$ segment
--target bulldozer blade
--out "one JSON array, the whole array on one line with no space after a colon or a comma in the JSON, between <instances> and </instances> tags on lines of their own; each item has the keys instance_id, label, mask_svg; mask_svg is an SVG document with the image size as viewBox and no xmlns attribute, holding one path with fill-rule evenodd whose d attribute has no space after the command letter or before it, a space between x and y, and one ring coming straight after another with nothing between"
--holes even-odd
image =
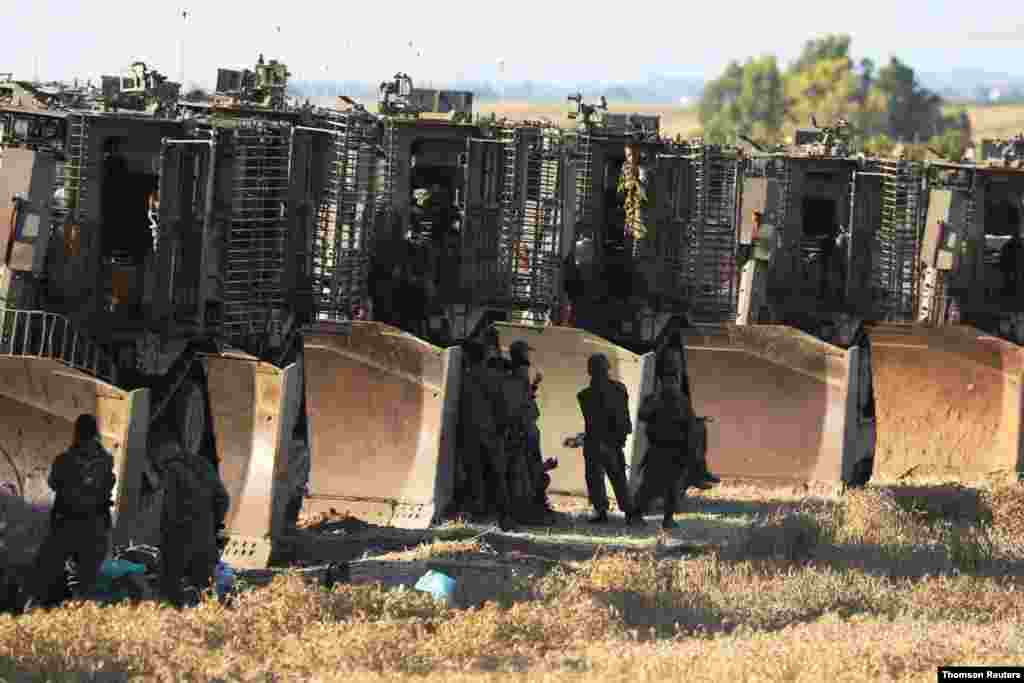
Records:
<instances>
[{"instance_id":1,"label":"bulldozer blade","mask_svg":"<svg viewBox=\"0 0 1024 683\"><path fill-rule=\"evenodd\" d=\"M319 323L303 333L303 352L306 371L306 410L311 451L310 490L304 509L309 512L339 511L382 526L424 529L445 513L454 489L455 449L461 370L461 349L441 349L391 326L376 322L357 321L350 323Z\"/></svg>"},{"instance_id":2,"label":"bulldozer blade","mask_svg":"<svg viewBox=\"0 0 1024 683\"><path fill-rule=\"evenodd\" d=\"M145 467L149 426L150 393L148 389L122 390L91 375L47 358L0 355L0 414L4 417L0 433L0 478L14 484L22 501L12 501L23 512L35 503L35 516L46 515L45 509L53 504L53 494L47 483L50 468L56 457L71 445L74 422L81 413L96 415L103 445L114 457L116 481L114 495L114 543L122 543L134 536L135 513L139 510L142 474ZM46 525L36 525L30 515L21 515L20 521L11 518L0 520L0 556L15 564L29 560L43 539L38 533L41 528L45 536Z\"/></svg>"},{"instance_id":3,"label":"bulldozer blade","mask_svg":"<svg viewBox=\"0 0 1024 683\"><path fill-rule=\"evenodd\" d=\"M603 338L581 329L561 326L536 326L497 322L499 342L507 355L509 345L518 340L525 341L531 348L531 371L544 374L537 392L537 401L540 412L541 449L544 457L558 456L559 466L550 472L551 482L548 493L572 496L586 496L585 465L582 450L565 446L565 439L583 431L584 423L576 395L590 383L587 367L587 358L596 353L605 353L610 365L610 376L626 385L629 396L629 409L634 431L628 438L624 449L627 465L637 460L633 454L643 451L644 435L636 428L641 397L652 389L654 377L654 353L638 355Z\"/></svg>"},{"instance_id":4,"label":"bulldozer blade","mask_svg":"<svg viewBox=\"0 0 1024 683\"><path fill-rule=\"evenodd\" d=\"M873 421L858 415L861 348L843 350L793 328L773 325L720 325L688 330L684 340L695 414L714 418L714 424L708 426L707 461L710 470L723 478L837 483L853 479L858 463L872 458L875 442Z\"/></svg>"},{"instance_id":5,"label":"bulldozer blade","mask_svg":"<svg viewBox=\"0 0 1024 683\"><path fill-rule=\"evenodd\" d=\"M963 479L980 479L999 473L1015 474L1021 471L1022 459L1022 347L968 326L927 327L916 325L880 324L867 328L874 355L874 379L879 436L875 475L894 480L908 476L951 476Z\"/></svg>"},{"instance_id":6,"label":"bulldozer blade","mask_svg":"<svg viewBox=\"0 0 1024 683\"><path fill-rule=\"evenodd\" d=\"M204 356L208 384L209 402L222 480L230 496L230 505L225 525L229 540L222 555L225 562L243 569L261 569L268 566L275 547L274 542L282 534L285 524L285 509L290 495L288 459L291 437L301 403L302 364L295 362L282 369L240 351Z\"/></svg>"}]
</instances>

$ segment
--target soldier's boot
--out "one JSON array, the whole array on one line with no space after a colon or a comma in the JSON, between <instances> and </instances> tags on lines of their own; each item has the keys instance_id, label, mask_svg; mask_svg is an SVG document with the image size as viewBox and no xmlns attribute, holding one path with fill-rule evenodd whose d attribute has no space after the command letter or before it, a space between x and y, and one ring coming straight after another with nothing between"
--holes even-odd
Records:
<instances>
[{"instance_id":1,"label":"soldier's boot","mask_svg":"<svg viewBox=\"0 0 1024 683\"><path fill-rule=\"evenodd\" d=\"M634 511L626 514L626 525L632 527L646 527L646 522L643 517L643 515L638 512Z\"/></svg>"}]
</instances>

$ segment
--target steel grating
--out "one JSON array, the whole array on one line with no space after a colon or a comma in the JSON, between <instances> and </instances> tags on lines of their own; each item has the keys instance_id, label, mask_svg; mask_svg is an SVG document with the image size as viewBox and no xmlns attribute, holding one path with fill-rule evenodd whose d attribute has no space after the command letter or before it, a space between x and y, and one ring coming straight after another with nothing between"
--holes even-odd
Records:
<instances>
[{"instance_id":1,"label":"steel grating","mask_svg":"<svg viewBox=\"0 0 1024 683\"><path fill-rule=\"evenodd\" d=\"M921 166L912 162L887 160L879 162L878 170L882 175L882 214L875 240L876 258L872 267L872 285L884 293L881 314L887 319L893 321L909 320L915 313L919 287L919 229L923 216L920 210Z\"/></svg>"},{"instance_id":2,"label":"steel grating","mask_svg":"<svg viewBox=\"0 0 1024 683\"><path fill-rule=\"evenodd\" d=\"M223 328L227 337L235 340L256 334L279 331L285 308L284 274L286 254L287 222L287 203L290 166L290 138L288 126L262 121L249 121L234 130L229 142L233 153L230 220L225 241L223 294L224 298Z\"/></svg>"},{"instance_id":3,"label":"steel grating","mask_svg":"<svg viewBox=\"0 0 1024 683\"><path fill-rule=\"evenodd\" d=\"M687 289L690 293L692 318L698 322L718 322L734 319L736 314L738 290L736 263L736 231L738 190L740 179L740 165L738 156L713 146L702 148L694 175L694 191L696 209L690 232L687 274Z\"/></svg>"},{"instance_id":4,"label":"steel grating","mask_svg":"<svg viewBox=\"0 0 1024 683\"><path fill-rule=\"evenodd\" d=\"M326 124L334 131L332 138L333 153L329 167L326 193L318 209L317 225L313 240L312 276L316 311L319 319L341 320L349 318L355 306L362 303L367 295L369 274L375 226L382 217L390 216L390 188L392 181L390 167L394 154L386 154L382 191L375 196L375 183L378 179L378 161L374 121L361 111L330 113ZM389 131L390 148L394 147L393 131Z\"/></svg>"},{"instance_id":5,"label":"steel grating","mask_svg":"<svg viewBox=\"0 0 1024 683\"><path fill-rule=\"evenodd\" d=\"M498 129L496 139L472 139L469 144L469 193L462 249L467 278L464 282L474 293L474 298L487 303L509 306L541 323L558 298L561 248L563 136L557 129L528 126L510 126ZM499 189L494 202L489 201L494 193L482 185L480 193L473 190L477 182L489 184L493 174Z\"/></svg>"}]
</instances>

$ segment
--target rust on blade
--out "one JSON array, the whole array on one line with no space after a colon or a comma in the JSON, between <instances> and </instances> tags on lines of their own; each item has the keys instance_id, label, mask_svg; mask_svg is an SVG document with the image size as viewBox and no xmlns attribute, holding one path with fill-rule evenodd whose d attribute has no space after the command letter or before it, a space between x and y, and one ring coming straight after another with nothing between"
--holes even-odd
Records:
<instances>
[{"instance_id":1,"label":"rust on blade","mask_svg":"<svg viewBox=\"0 0 1024 683\"><path fill-rule=\"evenodd\" d=\"M695 413L714 417L715 423L709 425L707 456L710 468L720 476L808 481L840 481L844 473L845 437L847 418L849 359L844 351L790 327L764 325L737 326L726 325L693 330L685 339Z\"/></svg>"},{"instance_id":2,"label":"rust on blade","mask_svg":"<svg viewBox=\"0 0 1024 683\"><path fill-rule=\"evenodd\" d=\"M50 468L56 457L70 446L74 421L82 412L96 415L104 447L114 456L117 481L114 494L115 543L132 535L135 514L138 510L142 473L146 463L149 416L149 391L144 389L126 391L49 359L0 356L0 414L5 415L7 427L0 436L0 479L14 482L22 496L31 503L52 504L53 493L46 484ZM0 541L9 553L19 554L36 541L26 538L5 538Z\"/></svg>"},{"instance_id":3,"label":"rust on blade","mask_svg":"<svg viewBox=\"0 0 1024 683\"><path fill-rule=\"evenodd\" d=\"M413 528L428 527L446 508L454 483L454 454L460 373L459 350L437 348L396 328L376 322L354 322L346 325L318 324L303 334L303 353L306 370L306 401L311 453L310 492L305 508L311 512L344 511L376 524Z\"/></svg>"},{"instance_id":4,"label":"rust on blade","mask_svg":"<svg viewBox=\"0 0 1024 683\"><path fill-rule=\"evenodd\" d=\"M1002 472L1019 472L1022 458L1021 437L1023 349L1010 342L994 338L970 326L928 327L909 325L879 324L869 328L874 357L878 426L877 475L888 478L915 475L979 477Z\"/></svg>"}]
</instances>

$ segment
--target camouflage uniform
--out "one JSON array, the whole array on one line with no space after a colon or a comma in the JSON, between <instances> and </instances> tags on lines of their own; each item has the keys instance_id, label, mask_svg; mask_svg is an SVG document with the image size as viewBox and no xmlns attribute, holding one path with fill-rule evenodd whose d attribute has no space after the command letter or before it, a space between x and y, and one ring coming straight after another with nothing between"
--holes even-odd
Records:
<instances>
[{"instance_id":1,"label":"camouflage uniform","mask_svg":"<svg viewBox=\"0 0 1024 683\"><path fill-rule=\"evenodd\" d=\"M671 375L678 381L687 412L694 417L690 426L691 441L690 456L695 460L697 467L694 471L698 476L694 479L688 478L682 482L684 489L690 485L705 489L710 488L707 482L719 483L719 479L710 473L706 459L706 428L704 423L696 420L686 360L685 349L680 332L674 332L657 351L655 372L661 386L660 378Z\"/></svg>"},{"instance_id":2,"label":"camouflage uniform","mask_svg":"<svg viewBox=\"0 0 1024 683\"><path fill-rule=\"evenodd\" d=\"M660 392L646 397L639 413L639 419L647 423L648 449L642 464L643 478L642 483L635 496L636 510L643 515L655 497L664 496L664 528L674 526L673 517L678 503L680 478L695 480L699 477L698 466L689 455L689 440L693 415L687 398L680 390L670 387L678 387L676 376L670 376L674 383L670 386L663 386Z\"/></svg>"},{"instance_id":3,"label":"camouflage uniform","mask_svg":"<svg viewBox=\"0 0 1024 683\"><path fill-rule=\"evenodd\" d=\"M639 159L640 153L638 148L630 145L626 147L626 153L625 160L622 166L616 191L623 196L623 206L625 215L624 228L627 244L633 243L631 251L634 257L638 255L640 241L648 237L649 227L647 223L646 208L648 203L646 174L646 170L642 168Z\"/></svg>"},{"instance_id":4,"label":"camouflage uniform","mask_svg":"<svg viewBox=\"0 0 1024 683\"><path fill-rule=\"evenodd\" d=\"M605 475L610 479L619 507L627 516L627 521L633 521L633 508L628 486L623 448L627 437L633 431L628 408L628 391L625 385L608 377L608 360L601 354L597 354L588 360L588 370L591 376L591 385L579 392L577 396L585 424L584 444L585 474L589 500L595 511L591 521L599 523L606 521L609 505L605 484Z\"/></svg>"},{"instance_id":5,"label":"camouflage uniform","mask_svg":"<svg viewBox=\"0 0 1024 683\"><path fill-rule=\"evenodd\" d=\"M187 454L174 443L165 445L159 459L164 481L164 496L161 520L161 590L164 597L179 608L185 604L183 581L200 591L210 587L219 557L217 535L224 522L229 506L229 496L213 464L204 458Z\"/></svg>"},{"instance_id":6,"label":"camouflage uniform","mask_svg":"<svg viewBox=\"0 0 1024 683\"><path fill-rule=\"evenodd\" d=\"M523 494L522 509L527 516L549 512L550 508L547 498L547 489L550 483L550 476L546 474L541 447L541 435L539 427L540 410L536 398L536 392L540 379L532 383L529 374L530 363L529 352L533 350L526 342L520 340L513 343L509 349L513 367L512 375L520 384L520 391L526 396L525 433L525 449L521 476L525 479L522 485Z\"/></svg>"},{"instance_id":7,"label":"camouflage uniform","mask_svg":"<svg viewBox=\"0 0 1024 683\"><path fill-rule=\"evenodd\" d=\"M480 512L484 511L488 502L494 502L502 528L511 528L512 516L512 502L509 490L509 460L506 447L505 434L509 408L506 402L504 378L501 372L487 365L484 351L478 348L468 353L470 367L466 376L461 404L462 452L467 473L469 496ZM490 496L485 495L485 483L489 480Z\"/></svg>"},{"instance_id":8,"label":"camouflage uniform","mask_svg":"<svg viewBox=\"0 0 1024 683\"><path fill-rule=\"evenodd\" d=\"M75 440L71 448L57 457L51 468L47 483L56 495L50 518L50 530L36 558L32 594L35 601L44 606L58 605L67 593L65 562L68 557L75 559L78 584L77 597L88 597L94 592L100 569L109 549L109 537L112 525L110 509L116 478L113 458L100 444L95 418L83 415L75 424ZM82 475L91 463L97 466L93 481L82 481ZM86 504L85 490L93 492Z\"/></svg>"}]
</instances>

